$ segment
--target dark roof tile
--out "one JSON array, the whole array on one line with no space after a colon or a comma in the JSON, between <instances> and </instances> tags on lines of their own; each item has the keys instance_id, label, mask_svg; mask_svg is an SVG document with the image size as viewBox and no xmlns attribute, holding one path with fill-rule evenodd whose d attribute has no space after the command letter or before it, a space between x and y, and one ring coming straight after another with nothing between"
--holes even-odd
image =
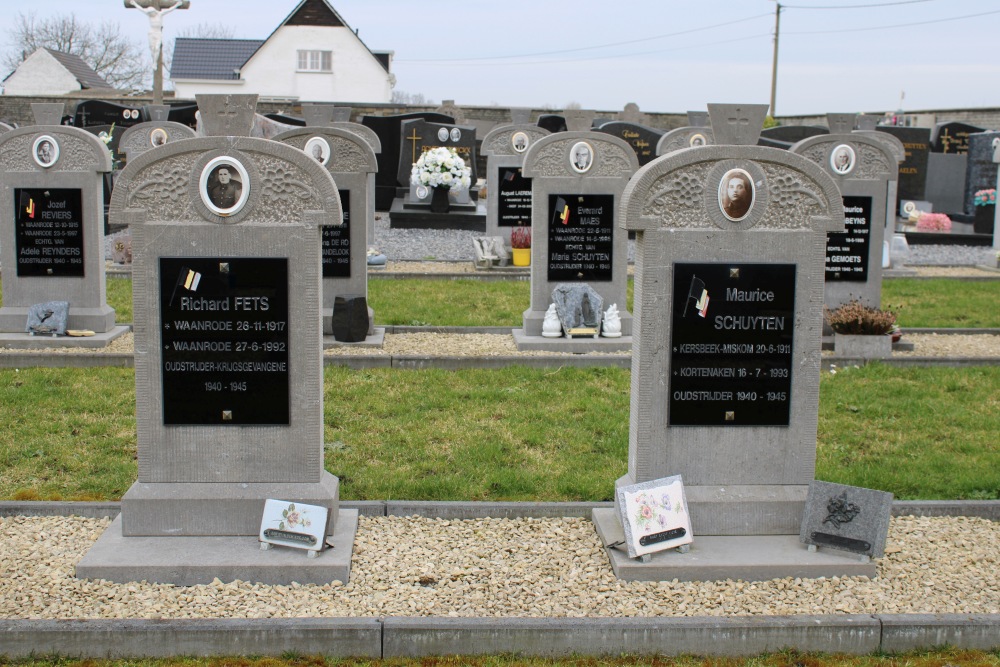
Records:
<instances>
[{"instance_id":1,"label":"dark roof tile","mask_svg":"<svg viewBox=\"0 0 1000 667\"><path fill-rule=\"evenodd\" d=\"M236 72L264 42L265 40L235 39L178 38L175 42L170 78L175 80L182 79L238 80L239 76Z\"/></svg>"},{"instance_id":2,"label":"dark roof tile","mask_svg":"<svg viewBox=\"0 0 1000 667\"><path fill-rule=\"evenodd\" d=\"M113 87L91 67L77 55L66 53L43 47L51 55L76 78L84 89L93 88L113 89Z\"/></svg>"}]
</instances>

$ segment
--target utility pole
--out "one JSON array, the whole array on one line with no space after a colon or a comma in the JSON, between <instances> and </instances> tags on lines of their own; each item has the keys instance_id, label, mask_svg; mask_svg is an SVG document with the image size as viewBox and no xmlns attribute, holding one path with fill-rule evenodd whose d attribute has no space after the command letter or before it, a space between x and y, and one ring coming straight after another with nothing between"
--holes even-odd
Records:
<instances>
[{"instance_id":1,"label":"utility pole","mask_svg":"<svg viewBox=\"0 0 1000 667\"><path fill-rule=\"evenodd\" d=\"M770 103L770 114L773 118L776 114L776 91L777 81L779 40L780 28L780 17L781 7L780 3L776 3L774 41Z\"/></svg>"}]
</instances>

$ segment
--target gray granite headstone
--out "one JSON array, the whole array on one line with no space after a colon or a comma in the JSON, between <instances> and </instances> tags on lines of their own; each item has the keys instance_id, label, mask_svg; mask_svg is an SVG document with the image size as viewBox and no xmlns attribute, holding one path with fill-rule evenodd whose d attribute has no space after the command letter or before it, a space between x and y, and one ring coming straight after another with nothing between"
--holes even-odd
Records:
<instances>
[{"instance_id":1,"label":"gray granite headstone","mask_svg":"<svg viewBox=\"0 0 1000 667\"><path fill-rule=\"evenodd\" d=\"M237 95L195 95L200 114L202 131L203 136L249 136L254 127L256 110L257 95L247 94Z\"/></svg>"},{"instance_id":2,"label":"gray granite headstone","mask_svg":"<svg viewBox=\"0 0 1000 667\"><path fill-rule=\"evenodd\" d=\"M884 555L891 514L893 494L869 489L819 481L813 481L810 485L800 533L800 542L812 546L849 552L878 559Z\"/></svg>"},{"instance_id":3,"label":"gray granite headstone","mask_svg":"<svg viewBox=\"0 0 1000 667\"><path fill-rule=\"evenodd\" d=\"M692 127L709 127L709 115L707 111L687 111L688 125Z\"/></svg>"},{"instance_id":4,"label":"gray granite headstone","mask_svg":"<svg viewBox=\"0 0 1000 667\"><path fill-rule=\"evenodd\" d=\"M795 153L756 146L767 105L709 105L717 145L671 153L638 170L622 199L625 229L636 231L635 307L628 473L617 484L626 485L681 473L691 507L693 528L697 535L797 535L809 483L814 479L826 233L843 231L843 209L836 181L821 167ZM733 179L745 173L752 185L748 210L740 211L725 202Z\"/></svg>"},{"instance_id":5,"label":"gray granite headstone","mask_svg":"<svg viewBox=\"0 0 1000 667\"><path fill-rule=\"evenodd\" d=\"M487 158L487 168L486 237L501 236L506 245L510 246L510 233L512 228L520 225L531 224L532 209L531 182L523 176L522 169L524 157L529 147L535 142L548 135L547 131L535 125L525 123L501 126L493 129L483 138L481 151Z\"/></svg>"},{"instance_id":6,"label":"gray granite headstone","mask_svg":"<svg viewBox=\"0 0 1000 667\"><path fill-rule=\"evenodd\" d=\"M328 104L315 104L303 103L301 106L303 117L308 127L323 127L327 126L332 122L333 106Z\"/></svg>"},{"instance_id":7,"label":"gray granite headstone","mask_svg":"<svg viewBox=\"0 0 1000 667\"><path fill-rule=\"evenodd\" d=\"M162 105L150 104L145 107L146 112L150 121L157 122L169 121L170 105Z\"/></svg>"},{"instance_id":8,"label":"gray granite headstone","mask_svg":"<svg viewBox=\"0 0 1000 667\"><path fill-rule=\"evenodd\" d=\"M887 203L889 188L897 179L897 166L895 158L882 141L848 130L808 138L793 145L790 150L814 162L836 181L843 197L846 231L827 234L825 306L833 308L852 300L859 300L866 306L881 307L883 242L885 238ZM831 128L853 128L853 114L832 114L829 120Z\"/></svg>"},{"instance_id":9,"label":"gray granite headstone","mask_svg":"<svg viewBox=\"0 0 1000 667\"><path fill-rule=\"evenodd\" d=\"M661 156L673 151L689 148L696 148L714 144L714 137L711 127L704 125L678 128L665 133L659 140L656 146L656 155Z\"/></svg>"},{"instance_id":10,"label":"gray granite headstone","mask_svg":"<svg viewBox=\"0 0 1000 667\"><path fill-rule=\"evenodd\" d=\"M321 292L321 227L341 224L341 208L336 184L326 168L296 148L265 139L228 135L180 141L137 157L120 173L111 204L111 218L132 230L138 479L122 498L121 513L78 565L77 576L122 581L144 580L187 585L239 579L271 583L347 581L357 514L339 510L339 480L324 469ZM337 547L311 559L294 550L259 551L257 539L266 498L328 507L328 533ZM249 128L255 110L252 98L200 97L202 112L227 120L216 129Z\"/></svg>"},{"instance_id":11,"label":"gray granite headstone","mask_svg":"<svg viewBox=\"0 0 1000 667\"><path fill-rule=\"evenodd\" d=\"M118 149L124 156L126 162L149 150L163 146L171 142L195 137L196 133L190 128L182 124L165 120L156 120L140 123L129 128L122 134L118 144Z\"/></svg>"},{"instance_id":12,"label":"gray granite headstone","mask_svg":"<svg viewBox=\"0 0 1000 667\"><path fill-rule=\"evenodd\" d=\"M343 212L343 225L328 225L323 228L323 329L326 336L334 336L332 320L335 300L338 295L359 295L367 299L367 266L366 255L369 242L374 238L374 218L375 174L378 170L375 154L368 142L360 135L346 129L319 126L292 129L276 136L274 140L302 150L325 166L336 182ZM368 336L374 335L374 312L368 307Z\"/></svg>"},{"instance_id":13,"label":"gray granite headstone","mask_svg":"<svg viewBox=\"0 0 1000 667\"><path fill-rule=\"evenodd\" d=\"M51 301L44 303L32 305L29 309L25 331L32 334L65 335L68 317L69 303L65 301Z\"/></svg>"},{"instance_id":14,"label":"gray granite headstone","mask_svg":"<svg viewBox=\"0 0 1000 667\"><path fill-rule=\"evenodd\" d=\"M618 113L618 120L624 122L636 124L643 124L649 121L646 114L640 111L639 107L635 102L631 102L626 104L622 111Z\"/></svg>"},{"instance_id":15,"label":"gray granite headstone","mask_svg":"<svg viewBox=\"0 0 1000 667\"><path fill-rule=\"evenodd\" d=\"M530 121L531 109L527 108L511 108L510 112L511 118L511 124L517 125L526 124Z\"/></svg>"},{"instance_id":16,"label":"gray granite headstone","mask_svg":"<svg viewBox=\"0 0 1000 667\"><path fill-rule=\"evenodd\" d=\"M34 304L50 301L67 301L71 304L67 327L94 331L99 335L83 344L90 346L104 345L127 329L115 326L115 312L106 302L103 198L104 176L112 170L111 155L103 142L91 133L74 127L58 125L62 105L32 105L39 120L56 121L55 125L27 126L0 134L0 177L5 187L0 190L0 263L3 267L3 297L0 309L0 335L7 333L23 335L29 308ZM17 336L3 339L3 344L18 347Z\"/></svg>"},{"instance_id":17,"label":"gray granite headstone","mask_svg":"<svg viewBox=\"0 0 1000 667\"><path fill-rule=\"evenodd\" d=\"M568 345L579 345L571 351L585 352L594 349L627 349L631 345L632 315L627 311L628 241L618 216L622 194L630 177L639 166L633 149L620 138L597 132L561 132L543 137L530 146L525 156L523 174L532 180L531 303L523 315L523 328L513 331L518 349L568 350ZM587 342L542 338L542 325L554 287L562 283L586 283L602 296L605 304L617 304L621 315L623 338Z\"/></svg>"}]
</instances>

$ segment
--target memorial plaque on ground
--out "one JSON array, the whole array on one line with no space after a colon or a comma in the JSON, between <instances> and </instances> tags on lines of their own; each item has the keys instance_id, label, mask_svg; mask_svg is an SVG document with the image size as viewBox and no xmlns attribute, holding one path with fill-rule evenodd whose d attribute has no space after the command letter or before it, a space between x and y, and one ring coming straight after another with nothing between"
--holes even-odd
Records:
<instances>
[{"instance_id":1,"label":"memorial plaque on ground","mask_svg":"<svg viewBox=\"0 0 1000 667\"><path fill-rule=\"evenodd\" d=\"M656 148L660 138L666 133L662 130L647 127L633 123L621 121L612 121L600 125L596 131L606 133L623 139L631 146L636 153L640 166L645 165L656 157Z\"/></svg>"},{"instance_id":2,"label":"memorial plaque on ground","mask_svg":"<svg viewBox=\"0 0 1000 667\"><path fill-rule=\"evenodd\" d=\"M877 558L883 556L890 522L893 494L881 491L819 481L814 481L810 486L800 537L801 542L817 547L834 549Z\"/></svg>"},{"instance_id":3,"label":"memorial plaque on ground","mask_svg":"<svg viewBox=\"0 0 1000 667\"><path fill-rule=\"evenodd\" d=\"M16 226L16 236L17 276L32 276L84 276L84 244L82 194L80 189L42 189L14 188L14 199L17 203Z\"/></svg>"},{"instance_id":4,"label":"memorial plaque on ground","mask_svg":"<svg viewBox=\"0 0 1000 667\"><path fill-rule=\"evenodd\" d=\"M115 326L115 311L106 304L103 214L104 177L112 170L111 156L104 143L90 132L69 126L44 124L57 122L62 114L63 104L32 104L39 125L30 125L0 134L0 177L5 187L0 190L0 265L4 266L0 315L0 333L19 334L3 338L1 345L20 347L40 346L22 339L30 306L51 301L65 301L70 304L67 329L93 331L97 335L73 341L50 339L44 345L102 347L128 329Z\"/></svg>"},{"instance_id":5,"label":"memorial plaque on ground","mask_svg":"<svg viewBox=\"0 0 1000 667\"><path fill-rule=\"evenodd\" d=\"M167 425L188 424L289 424L289 375L288 266L285 258L163 258L159 268L160 317L163 324L163 420Z\"/></svg>"},{"instance_id":6,"label":"memorial plaque on ground","mask_svg":"<svg viewBox=\"0 0 1000 667\"><path fill-rule=\"evenodd\" d=\"M254 118L256 96L198 96L206 136L178 142L139 155L120 173L112 199L112 217L127 222L132 233L138 478L122 498L120 514L77 566L77 576L120 581L142 580L187 585L237 580L271 583L327 583L348 578L356 515L339 509L339 480L324 469L321 292L321 227L342 222L337 184L324 166L299 149L274 141L248 137ZM337 548L307 562L285 560L280 552L260 551L258 541L262 507L269 497L330 508L328 531Z\"/></svg>"},{"instance_id":7,"label":"memorial plaque on ground","mask_svg":"<svg viewBox=\"0 0 1000 667\"><path fill-rule=\"evenodd\" d=\"M789 425L794 332L796 267L792 264L697 264L679 263L674 266L672 317L671 374L669 381L669 425L734 426Z\"/></svg>"},{"instance_id":8,"label":"memorial plaque on ground","mask_svg":"<svg viewBox=\"0 0 1000 667\"><path fill-rule=\"evenodd\" d=\"M522 168L524 157L531 144L548 135L547 131L534 125L523 123L496 127L483 138L481 150L487 161L486 236L501 236L506 244L510 244L510 232L513 227L532 224L532 202L531 181L523 175Z\"/></svg>"},{"instance_id":9,"label":"memorial plaque on ground","mask_svg":"<svg viewBox=\"0 0 1000 667\"><path fill-rule=\"evenodd\" d=\"M574 344L573 351L627 349L631 344L632 315L626 308L628 245L627 235L616 229L618 203L630 176L638 166L638 160L629 143L613 135L597 132L570 131L547 135L533 143L525 155L524 174L532 181L531 303L523 316L523 328L513 331L518 349L568 350ZM555 287L564 282L585 283L598 293L606 307L616 305L620 313L622 338L592 340L542 337L542 327Z\"/></svg>"},{"instance_id":10,"label":"memorial plaque on ground","mask_svg":"<svg viewBox=\"0 0 1000 667\"><path fill-rule=\"evenodd\" d=\"M921 200L925 199L928 156L930 149L930 128L884 126L878 126L877 131L893 135L902 142L905 150L905 159L898 169L897 202L906 199Z\"/></svg>"},{"instance_id":11,"label":"memorial plaque on ground","mask_svg":"<svg viewBox=\"0 0 1000 667\"><path fill-rule=\"evenodd\" d=\"M606 282L613 280L614 226L614 195L567 195L549 194L549 203L548 282Z\"/></svg>"}]
</instances>

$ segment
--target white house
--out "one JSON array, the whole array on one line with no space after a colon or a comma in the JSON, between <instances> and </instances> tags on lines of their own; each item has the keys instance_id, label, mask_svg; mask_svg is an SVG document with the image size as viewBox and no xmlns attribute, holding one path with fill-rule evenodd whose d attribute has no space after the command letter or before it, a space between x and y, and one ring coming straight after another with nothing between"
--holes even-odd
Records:
<instances>
[{"instance_id":1,"label":"white house","mask_svg":"<svg viewBox=\"0 0 1000 667\"><path fill-rule=\"evenodd\" d=\"M390 101L394 78L390 72L392 52L372 52L326 0L302 0L266 40L251 40L177 38L175 44L170 76L177 98L193 99L196 94L257 94L262 99L281 99L323 102L381 103Z\"/></svg>"},{"instance_id":2,"label":"white house","mask_svg":"<svg viewBox=\"0 0 1000 667\"><path fill-rule=\"evenodd\" d=\"M78 56L42 47L31 54L3 81L4 93L10 95L41 96L61 95L86 89L98 89L104 91L111 91L115 89Z\"/></svg>"}]
</instances>

